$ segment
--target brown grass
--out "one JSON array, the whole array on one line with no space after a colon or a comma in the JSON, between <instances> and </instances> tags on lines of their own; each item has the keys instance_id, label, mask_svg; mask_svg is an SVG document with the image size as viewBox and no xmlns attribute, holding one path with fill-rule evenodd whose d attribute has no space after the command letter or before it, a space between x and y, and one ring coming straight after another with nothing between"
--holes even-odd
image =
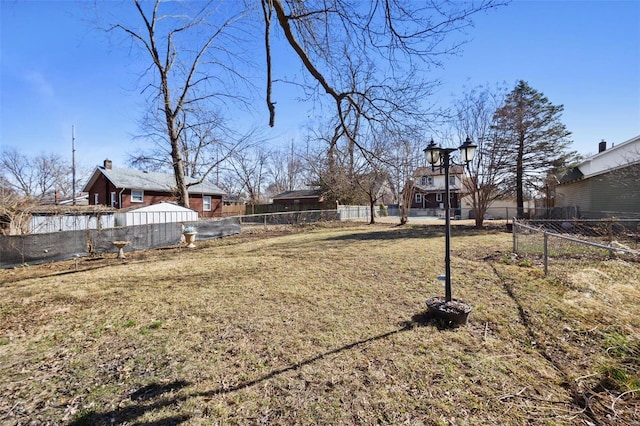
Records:
<instances>
[{"instance_id":1,"label":"brown grass","mask_svg":"<svg viewBox=\"0 0 640 426\"><path fill-rule=\"evenodd\" d=\"M637 380L640 284L638 264L613 260L585 265L582 271L561 279L545 278L539 269L520 266L510 258L511 236L496 229L455 228L452 243L453 293L473 305L469 323L460 329L445 329L424 316L426 298L444 293L436 277L442 272L444 243L440 226L334 225L254 232L199 244L197 250L174 249L132 253L124 263L111 255L96 261L71 262L0 271L0 422L8 424L222 424L514 424L630 424L640 422Z\"/></svg>"}]
</instances>

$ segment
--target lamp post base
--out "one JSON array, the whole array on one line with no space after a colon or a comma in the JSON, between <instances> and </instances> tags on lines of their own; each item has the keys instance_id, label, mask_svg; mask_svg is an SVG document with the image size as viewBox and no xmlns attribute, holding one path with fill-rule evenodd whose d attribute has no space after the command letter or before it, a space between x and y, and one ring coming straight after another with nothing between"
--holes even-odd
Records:
<instances>
[{"instance_id":1,"label":"lamp post base","mask_svg":"<svg viewBox=\"0 0 640 426\"><path fill-rule=\"evenodd\" d=\"M433 297L426 300L429 314L434 318L441 321L447 325L453 327L458 327L466 324L468 316L471 311L471 306L462 300L452 299L448 303L444 297Z\"/></svg>"}]
</instances>

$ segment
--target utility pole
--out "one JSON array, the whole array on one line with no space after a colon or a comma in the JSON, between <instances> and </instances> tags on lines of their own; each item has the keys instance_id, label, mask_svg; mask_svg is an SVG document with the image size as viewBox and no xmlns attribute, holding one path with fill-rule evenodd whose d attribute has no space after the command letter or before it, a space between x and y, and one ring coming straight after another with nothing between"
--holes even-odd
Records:
<instances>
[{"instance_id":1,"label":"utility pole","mask_svg":"<svg viewBox=\"0 0 640 426\"><path fill-rule=\"evenodd\" d=\"M75 206L76 204L76 195L75 191L76 187L76 175L75 152L75 127L76 126L72 125L72 205Z\"/></svg>"}]
</instances>

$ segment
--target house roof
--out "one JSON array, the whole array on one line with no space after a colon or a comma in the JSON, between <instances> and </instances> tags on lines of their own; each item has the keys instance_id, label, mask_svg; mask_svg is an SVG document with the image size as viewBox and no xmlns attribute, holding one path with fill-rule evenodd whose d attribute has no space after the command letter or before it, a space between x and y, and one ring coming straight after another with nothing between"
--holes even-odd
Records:
<instances>
[{"instance_id":1,"label":"house roof","mask_svg":"<svg viewBox=\"0 0 640 426\"><path fill-rule=\"evenodd\" d=\"M622 168L627 167L640 162L640 135L624 142L606 149L585 159L561 178L560 180L562 184L572 182L584 178L588 178Z\"/></svg>"},{"instance_id":2,"label":"house roof","mask_svg":"<svg viewBox=\"0 0 640 426\"><path fill-rule=\"evenodd\" d=\"M560 182L561 183L565 183L570 182L581 179L584 175L579 169L578 167L573 167L563 176L561 177Z\"/></svg>"},{"instance_id":3,"label":"house roof","mask_svg":"<svg viewBox=\"0 0 640 426\"><path fill-rule=\"evenodd\" d=\"M171 192L175 186L175 176L171 174L166 174L154 172L148 172L130 169L118 168L107 168L101 166L97 167L92 176L83 189L83 191L88 191L102 173L115 187L120 188L164 192ZM224 195L226 193L214 184L207 182L202 182L188 187L188 194ZM185 181L187 184L198 181L195 178L185 177Z\"/></svg>"},{"instance_id":4,"label":"house roof","mask_svg":"<svg viewBox=\"0 0 640 426\"><path fill-rule=\"evenodd\" d=\"M425 167L418 167L414 173L414 177L431 176L439 176L444 175L444 170L438 167L433 168L430 166ZM450 168L450 175L460 175L464 174L464 167L460 165L451 165Z\"/></svg>"},{"instance_id":5,"label":"house roof","mask_svg":"<svg viewBox=\"0 0 640 426\"><path fill-rule=\"evenodd\" d=\"M323 191L320 189L309 189L307 190L298 190L286 191L272 197L274 199L291 199L312 198L318 198L323 195Z\"/></svg>"}]
</instances>

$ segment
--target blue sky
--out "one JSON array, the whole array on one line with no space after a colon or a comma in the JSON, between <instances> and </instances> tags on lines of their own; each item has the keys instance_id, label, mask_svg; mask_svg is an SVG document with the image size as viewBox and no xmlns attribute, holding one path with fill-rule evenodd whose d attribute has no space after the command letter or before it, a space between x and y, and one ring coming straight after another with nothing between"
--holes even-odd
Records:
<instances>
[{"instance_id":1,"label":"blue sky","mask_svg":"<svg viewBox=\"0 0 640 426\"><path fill-rule=\"evenodd\" d=\"M458 56L445 60L445 68L431 72L444 83L435 99L443 106L467 86L505 82L511 88L520 78L547 96L553 104L564 104L563 122L572 133L573 149L583 154L595 153L599 140L604 139L611 143L620 143L640 134L640 1L515 1L509 5L475 17L475 27L469 30L470 41ZM127 159L126 153L134 148L132 136L139 134L138 123L144 104L130 51L115 43L89 23L93 2L59 1L0 0L1 29L0 40L0 146L12 146L29 155L45 152L54 152L71 159L71 127L75 125L77 162L90 168L109 158L122 167ZM256 113L235 119L264 123L264 133L277 143L300 139L310 115L311 104L300 104L291 91L277 92L278 114L274 130L267 127L268 116L263 99L256 99Z\"/></svg>"}]
</instances>

